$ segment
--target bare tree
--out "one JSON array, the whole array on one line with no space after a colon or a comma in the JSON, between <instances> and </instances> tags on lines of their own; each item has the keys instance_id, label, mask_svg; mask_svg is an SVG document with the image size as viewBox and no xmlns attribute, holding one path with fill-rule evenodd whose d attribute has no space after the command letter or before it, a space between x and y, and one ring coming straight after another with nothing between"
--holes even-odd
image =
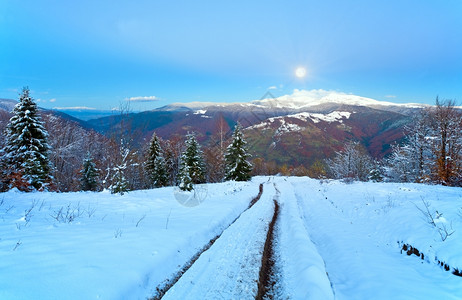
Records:
<instances>
[{"instance_id":1,"label":"bare tree","mask_svg":"<svg viewBox=\"0 0 462 300\"><path fill-rule=\"evenodd\" d=\"M435 127L434 152L436 156L435 176L437 181L445 185L454 185L460 182L462 151L462 111L455 109L455 102L452 100L446 100L441 103L437 97L436 102L436 106L433 112L435 120Z\"/></svg>"},{"instance_id":2,"label":"bare tree","mask_svg":"<svg viewBox=\"0 0 462 300\"><path fill-rule=\"evenodd\" d=\"M391 154L386 161L386 174L389 179L393 181L404 182L428 182L431 177L431 166L433 159L432 145L433 139L432 114L430 110L426 109L421 111L413 117L411 123L405 127L406 135L406 142L402 145L393 145Z\"/></svg>"},{"instance_id":3,"label":"bare tree","mask_svg":"<svg viewBox=\"0 0 462 300\"><path fill-rule=\"evenodd\" d=\"M327 166L328 166L332 176L339 179L349 178L355 180L366 181L368 180L368 176L374 165L373 160L363 145L358 142L349 141L345 146L343 150L337 152L334 158L327 160Z\"/></svg>"}]
</instances>

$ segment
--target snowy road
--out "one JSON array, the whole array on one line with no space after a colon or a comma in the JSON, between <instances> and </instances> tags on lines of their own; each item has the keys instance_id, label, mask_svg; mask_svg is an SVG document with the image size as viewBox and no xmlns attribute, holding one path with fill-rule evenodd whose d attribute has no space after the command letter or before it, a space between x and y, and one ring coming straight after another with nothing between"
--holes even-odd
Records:
<instances>
[{"instance_id":1,"label":"snowy road","mask_svg":"<svg viewBox=\"0 0 462 300\"><path fill-rule=\"evenodd\" d=\"M333 299L333 293L325 269L324 262L311 241L299 210L292 185L284 180L273 179L264 185L264 192L259 201L250 209L242 214L220 237L209 250L205 251L191 267L165 295L162 299L255 299L258 289L259 273L261 266L263 249L267 235L269 225L274 214L274 199L280 203L281 212L276 223L273 257L275 261L273 281L276 285L268 290L273 299Z\"/></svg>"},{"instance_id":2,"label":"snowy road","mask_svg":"<svg viewBox=\"0 0 462 300\"><path fill-rule=\"evenodd\" d=\"M259 201L251 208L242 214L239 219L223 232L210 249L204 252L192 266L165 295L162 299L251 299L255 297L258 289L257 285L261 263L261 257L268 227L273 215L274 210L273 199L275 195L273 184L265 184L263 193Z\"/></svg>"}]
</instances>

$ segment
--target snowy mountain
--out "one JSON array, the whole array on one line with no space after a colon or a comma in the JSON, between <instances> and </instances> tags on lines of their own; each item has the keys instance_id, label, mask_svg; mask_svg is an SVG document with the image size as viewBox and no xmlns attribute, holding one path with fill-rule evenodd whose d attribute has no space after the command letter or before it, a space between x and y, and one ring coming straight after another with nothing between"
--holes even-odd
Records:
<instances>
[{"instance_id":1,"label":"snowy mountain","mask_svg":"<svg viewBox=\"0 0 462 300\"><path fill-rule=\"evenodd\" d=\"M16 104L19 103L15 100L9 99L0 99L0 110L5 110L3 111L11 112Z\"/></svg>"},{"instance_id":2,"label":"snowy mountain","mask_svg":"<svg viewBox=\"0 0 462 300\"><path fill-rule=\"evenodd\" d=\"M289 108L287 109L303 110L318 106L324 106L330 104L334 104L352 106L363 106L372 108L389 110L390 107L397 108L422 108L426 105L412 103L404 104L400 104L389 102L379 101L369 98L332 91L321 90L301 90L295 89L292 95L286 95L275 98L265 98L267 99L253 101L252 104L268 107Z\"/></svg>"},{"instance_id":3,"label":"snowy mountain","mask_svg":"<svg viewBox=\"0 0 462 300\"><path fill-rule=\"evenodd\" d=\"M376 100L369 98L334 91L318 90L301 90L295 89L292 94L275 97L268 93L264 99L252 101L248 103L221 103L203 102L175 103L162 107L161 110L175 110L182 109L199 110L214 107L220 107L224 109L236 109L244 107L248 109L262 108L270 110L303 111L317 111L332 107L345 106L355 106L368 107L387 111L391 111L404 113L414 109L419 109L428 107L428 105L413 103L402 103L404 104Z\"/></svg>"},{"instance_id":4,"label":"snowy mountain","mask_svg":"<svg viewBox=\"0 0 462 300\"><path fill-rule=\"evenodd\" d=\"M296 166L303 165L307 168L316 161L330 157L338 150L342 148L346 140L357 140L363 143L374 157L380 158L389 153L391 144L402 141L404 135L403 128L409 122L411 114L426 106L414 104L395 104L352 95L320 90L310 91L296 91L291 95L254 101L247 103L203 103L199 102L171 104L151 111L131 114L127 117L133 131L142 133L136 135L139 145L146 143L154 131L163 138L168 138L175 134L184 135L192 131L198 132L198 139L204 146L215 140L223 129L229 137L234 126L238 121L243 125L245 134L250 144L250 150L253 156L262 158L266 161L273 161L280 165ZM102 133L110 133L119 126L121 116L113 116L92 120L88 123Z\"/></svg>"}]
</instances>

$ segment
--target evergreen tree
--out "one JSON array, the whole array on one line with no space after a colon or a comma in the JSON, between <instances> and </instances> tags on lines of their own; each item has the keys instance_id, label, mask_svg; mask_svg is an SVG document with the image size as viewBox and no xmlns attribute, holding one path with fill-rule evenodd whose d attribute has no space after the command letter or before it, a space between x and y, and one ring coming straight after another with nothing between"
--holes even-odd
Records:
<instances>
[{"instance_id":1,"label":"evergreen tree","mask_svg":"<svg viewBox=\"0 0 462 300\"><path fill-rule=\"evenodd\" d=\"M226 175L225 179L228 180L244 181L248 181L251 177L252 165L248 160L251 155L247 151L246 146L246 142L243 137L240 124L238 122L233 133L233 139L232 143L228 147L225 155L226 165Z\"/></svg>"},{"instance_id":2,"label":"evergreen tree","mask_svg":"<svg viewBox=\"0 0 462 300\"><path fill-rule=\"evenodd\" d=\"M38 113L36 104L30 96L28 88L24 88L18 103L13 110L13 117L11 118L7 127L7 139L5 149L5 158L8 165L8 170L9 186L27 190L27 186L31 187L37 190L47 189L51 183L49 155L50 147L47 141L48 134Z\"/></svg>"},{"instance_id":3,"label":"evergreen tree","mask_svg":"<svg viewBox=\"0 0 462 300\"><path fill-rule=\"evenodd\" d=\"M373 166L370 172L369 171L368 180L370 181L377 182L381 182L384 180L383 173L384 168L383 167L379 161L374 161Z\"/></svg>"},{"instance_id":4,"label":"evergreen tree","mask_svg":"<svg viewBox=\"0 0 462 300\"><path fill-rule=\"evenodd\" d=\"M179 183L178 185L181 190L185 191L189 191L193 190L193 184L192 180L190 176L190 170L188 165L184 165L184 166L180 171L179 176L178 174L179 179Z\"/></svg>"},{"instance_id":5,"label":"evergreen tree","mask_svg":"<svg viewBox=\"0 0 462 300\"><path fill-rule=\"evenodd\" d=\"M148 152L148 157L145 166L146 172L149 178L151 184L155 187L159 187L166 186L168 181L168 176L166 163L164 157L163 152L156 134L154 133L150 142L150 146Z\"/></svg>"},{"instance_id":6,"label":"evergreen tree","mask_svg":"<svg viewBox=\"0 0 462 300\"><path fill-rule=\"evenodd\" d=\"M124 174L125 166L123 165L119 165L114 168L116 170L112 179L113 183L110 188L112 194L114 194L118 193L122 195L126 192L130 191L129 190L129 183Z\"/></svg>"},{"instance_id":7,"label":"evergreen tree","mask_svg":"<svg viewBox=\"0 0 462 300\"><path fill-rule=\"evenodd\" d=\"M194 134L188 134L186 142L186 149L182 154L180 160L180 170L178 176L178 182L181 189L181 184L190 180L192 184L205 183L205 166L202 152Z\"/></svg>"},{"instance_id":8,"label":"evergreen tree","mask_svg":"<svg viewBox=\"0 0 462 300\"><path fill-rule=\"evenodd\" d=\"M81 171L80 172L81 176L80 180L81 184L81 190L86 191L96 191L98 187L98 183L99 169L97 169L95 164L89 152L83 162L83 167Z\"/></svg>"},{"instance_id":9,"label":"evergreen tree","mask_svg":"<svg viewBox=\"0 0 462 300\"><path fill-rule=\"evenodd\" d=\"M122 147L120 151L121 158L121 162L113 168L114 174L112 177L112 183L109 188L112 194L119 193L122 195L130 190L129 183L125 175L126 170L127 166L130 162L130 149Z\"/></svg>"}]
</instances>

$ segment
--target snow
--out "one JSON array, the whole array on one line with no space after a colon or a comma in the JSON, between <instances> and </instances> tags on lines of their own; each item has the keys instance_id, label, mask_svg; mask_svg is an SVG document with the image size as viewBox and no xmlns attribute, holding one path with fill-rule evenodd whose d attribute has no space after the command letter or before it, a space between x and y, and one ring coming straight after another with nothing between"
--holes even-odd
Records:
<instances>
[{"instance_id":1,"label":"snow","mask_svg":"<svg viewBox=\"0 0 462 300\"><path fill-rule=\"evenodd\" d=\"M305 122L309 120L308 119L315 123L322 121L329 123L336 122L343 123L343 119L349 119L352 113L348 112L335 111L328 114L315 113L311 113L305 112L278 117L273 117L269 118L262 122L248 127L245 129L264 129L274 122L278 122L281 124L277 130L275 135L279 135L288 132L301 131L305 129L297 124L290 123L291 119L297 119Z\"/></svg>"},{"instance_id":2,"label":"snow","mask_svg":"<svg viewBox=\"0 0 462 300\"><path fill-rule=\"evenodd\" d=\"M304 223L303 215L300 215L299 205L295 196L293 188L289 182L285 180L278 180L277 185L283 196L278 198L281 204L280 226L279 229L280 239L278 243L278 254L281 261L280 276L283 280L282 288L289 299L335 299L325 269L324 262L310 238Z\"/></svg>"},{"instance_id":3,"label":"snow","mask_svg":"<svg viewBox=\"0 0 462 300\"><path fill-rule=\"evenodd\" d=\"M410 108L422 108L426 106L422 104L410 103L403 104L376 100L351 94L347 94L335 91L329 91L320 89L316 90L303 90L295 89L292 94L279 97L253 101L252 104L261 105L267 107L289 108L294 109L300 109L330 103L334 103L357 106L396 106Z\"/></svg>"},{"instance_id":4,"label":"snow","mask_svg":"<svg viewBox=\"0 0 462 300\"><path fill-rule=\"evenodd\" d=\"M274 188L270 185L266 184L261 198L252 209L243 213L239 219L227 229L212 247L199 258L196 262L169 291L162 299L254 299L258 290L257 284L261 262L260 254L263 250L267 229L273 214L273 204Z\"/></svg>"},{"instance_id":5,"label":"snow","mask_svg":"<svg viewBox=\"0 0 462 300\"><path fill-rule=\"evenodd\" d=\"M76 193L24 193L12 191L0 195L0 258L0 299L145 299L153 294L155 287L168 278L206 243L225 228L247 207L249 202L258 192L258 183L229 183L209 185L206 199L200 206L191 208L180 205L175 199L173 187L133 192L122 195L112 195L107 191L99 193L86 192ZM72 210L80 209L80 217L69 223L59 222L53 218L62 207L67 211L68 204ZM29 222L25 222L25 211L32 207L35 202Z\"/></svg>"},{"instance_id":6,"label":"snow","mask_svg":"<svg viewBox=\"0 0 462 300\"><path fill-rule=\"evenodd\" d=\"M193 113L194 114L196 115L201 114L202 115L206 113L208 111L206 110L198 110Z\"/></svg>"},{"instance_id":7,"label":"snow","mask_svg":"<svg viewBox=\"0 0 462 300\"><path fill-rule=\"evenodd\" d=\"M310 119L315 123L320 123L318 122L322 121L330 123L334 122L338 122L342 123L344 118L345 119L349 119L351 115L351 113L349 112L345 112L335 111L328 114L313 113L309 113L305 112L291 115L288 115L287 117L300 119L301 120L306 121Z\"/></svg>"},{"instance_id":8,"label":"snow","mask_svg":"<svg viewBox=\"0 0 462 300\"><path fill-rule=\"evenodd\" d=\"M200 249L218 234L223 233L166 294L164 299L248 299L254 297L261 260L261 249L266 237L266 231L274 209L273 198L280 202L280 213L276 226L275 256L278 299L460 299L462 295L462 279L441 268L434 259L443 261L453 268L462 269L462 220L461 211L462 189L418 184L370 183L317 180L304 177L256 177L250 182L231 182L203 185L208 194L198 206L185 207L175 200L175 189L171 187L130 192L121 196L104 192L56 193L22 193L15 190L0 195L0 299L145 299L153 295L157 286L169 279ZM412 245L425 255L424 261L415 255L407 256L401 249L403 243ZM246 210L250 201L257 193L260 182L265 182L262 198L251 208ZM443 225L452 233L443 241L440 234ZM424 212L425 205L435 221L433 226Z\"/></svg>"},{"instance_id":9,"label":"snow","mask_svg":"<svg viewBox=\"0 0 462 300\"><path fill-rule=\"evenodd\" d=\"M379 299L460 299L462 292L461 278L455 276L436 265L435 257L451 265L460 269L462 261L460 250L461 242L462 218L457 215L462 197L462 189L412 184L368 183L355 183L347 185L337 181L322 183L320 181L295 179L291 181L300 204L301 210L310 235L326 263L326 268L337 299L349 299L353 298L364 299L370 298ZM452 222L455 233L443 242L434 228L426 222L416 205L421 205L422 198L431 203L431 208L444 213ZM425 260L401 254L398 241L411 244L425 254Z\"/></svg>"},{"instance_id":10,"label":"snow","mask_svg":"<svg viewBox=\"0 0 462 300\"><path fill-rule=\"evenodd\" d=\"M164 108L171 108L186 107L193 110L202 110L207 107L219 107L234 106L238 105L245 108L246 107L252 109L252 107L264 108L293 109L309 109L310 107L332 103L356 106L377 107L384 107L389 106L407 108L424 108L430 106L425 104L415 103L399 103L384 101L380 101L370 98L340 92L332 90L315 89L311 90L306 90L294 89L292 93L278 97L267 98L260 100L255 100L248 103L243 103L239 102L229 103L198 102L182 103L173 103Z\"/></svg>"}]
</instances>

